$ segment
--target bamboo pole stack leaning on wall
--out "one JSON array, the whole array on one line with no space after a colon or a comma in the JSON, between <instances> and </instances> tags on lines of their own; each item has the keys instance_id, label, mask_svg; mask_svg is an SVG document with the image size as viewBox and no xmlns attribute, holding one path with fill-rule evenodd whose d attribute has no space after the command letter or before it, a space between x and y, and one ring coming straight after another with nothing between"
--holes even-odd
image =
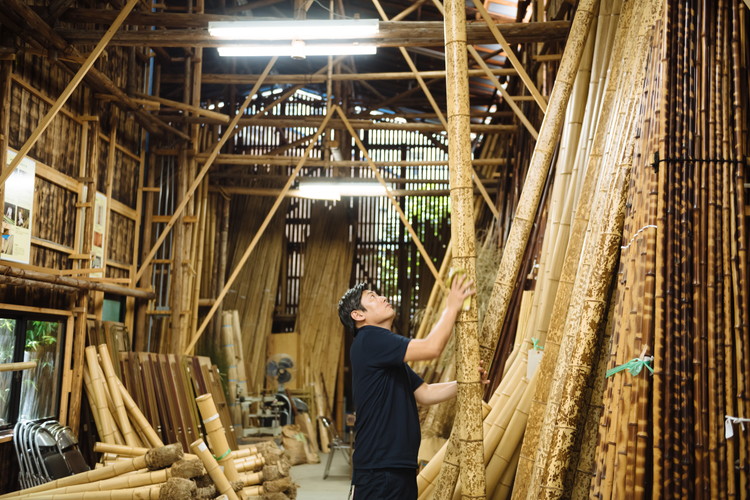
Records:
<instances>
[{"instance_id":1,"label":"bamboo pole stack leaning on wall","mask_svg":"<svg viewBox=\"0 0 750 500\"><path fill-rule=\"evenodd\" d=\"M547 113L539 131L539 140L534 152L511 230L497 274L496 281L481 328L481 357L487 364L493 355L500 331L507 312L513 286L520 268L520 264L531 229L532 221L536 212L552 157L562 126L565 111L593 15L592 10L597 5L595 0L579 5L555 86L549 100ZM446 498L452 495L456 481L458 456L457 447L452 437L448 444L435 493L437 498ZM522 411L516 420L525 423ZM489 495L493 485L487 484Z\"/></svg>"},{"instance_id":2,"label":"bamboo pole stack leaning on wall","mask_svg":"<svg viewBox=\"0 0 750 500\"><path fill-rule=\"evenodd\" d=\"M625 279L618 287L618 309L631 316L616 329L622 333L613 340L609 368L615 368L633 357L642 339L652 346L654 378L643 373L634 377L622 372L608 378L603 400L605 407L595 458L595 476L591 491L601 497L647 498L652 497L710 498L743 497L748 490L748 432L727 417L747 417L750 410L745 394L748 383L748 342L747 235L743 186L747 146L747 115L741 104L748 99L748 77L735 52L746 35L746 11L730 2L708 3L667 4L654 59L661 60L661 72L654 77L648 109L657 142L654 162L635 179L627 256L643 248L647 256L622 260ZM642 298L638 278L648 276Z\"/></svg>"},{"instance_id":3,"label":"bamboo pole stack leaning on wall","mask_svg":"<svg viewBox=\"0 0 750 500\"><path fill-rule=\"evenodd\" d=\"M590 264L577 270L572 288L567 266L572 248L566 257L566 278L561 280L540 370L545 379L551 376L551 382L539 386L546 405L533 412L522 453L524 467L520 468L514 497L521 498L528 496L570 494L579 451L578 446L567 429L577 429L582 421L581 409L589 374L595 366L600 332L603 326L608 284L612 277L613 258L618 241L614 238L622 224L618 199L622 201L623 185L632 157L632 129L637 113L649 43L657 5L644 3L636 7L630 3L620 18L612 60L618 62L608 84L604 105L606 115L602 117L595 139L588 168L603 168L595 197L587 236L583 246L581 262ZM579 215L574 225L573 235L580 231ZM532 455L536 463L532 472L528 466ZM555 348L559 345L560 356L555 356ZM569 301L569 305L563 309L558 307ZM614 224L606 230L604 224Z\"/></svg>"},{"instance_id":4,"label":"bamboo pole stack leaning on wall","mask_svg":"<svg viewBox=\"0 0 750 500\"><path fill-rule=\"evenodd\" d=\"M318 413L338 421L334 407L336 383L340 365L339 358L344 346L344 330L338 318L335 306L342 293L349 285L352 267L345 263L352 262L354 247L349 240L348 208L343 202L331 206L322 201L312 202L310 234L304 246L305 271L300 282L300 301L296 329L299 333L300 344L297 377L300 383L305 380L316 381L316 390L326 398L317 404ZM320 429L321 441L327 435L325 429ZM332 413L326 415L328 409Z\"/></svg>"}]
</instances>

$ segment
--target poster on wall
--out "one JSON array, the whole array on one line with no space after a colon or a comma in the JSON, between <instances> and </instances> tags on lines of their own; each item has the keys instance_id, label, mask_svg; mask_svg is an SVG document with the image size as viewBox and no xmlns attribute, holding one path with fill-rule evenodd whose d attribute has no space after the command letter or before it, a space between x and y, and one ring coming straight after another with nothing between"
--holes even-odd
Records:
<instances>
[{"instance_id":1,"label":"poster on wall","mask_svg":"<svg viewBox=\"0 0 750 500\"><path fill-rule=\"evenodd\" d=\"M25 263L30 263L31 235L34 195L35 173L35 162L26 156L18 165L5 182L2 227L2 247L0 258L10 261ZM9 149L6 160L10 162L17 154Z\"/></svg>"},{"instance_id":2,"label":"poster on wall","mask_svg":"<svg viewBox=\"0 0 750 500\"><path fill-rule=\"evenodd\" d=\"M103 268L105 252L107 213L107 198L105 194L96 191L94 206L94 216L91 249L91 268L96 269ZM103 277L103 272L89 274L92 277Z\"/></svg>"}]
</instances>

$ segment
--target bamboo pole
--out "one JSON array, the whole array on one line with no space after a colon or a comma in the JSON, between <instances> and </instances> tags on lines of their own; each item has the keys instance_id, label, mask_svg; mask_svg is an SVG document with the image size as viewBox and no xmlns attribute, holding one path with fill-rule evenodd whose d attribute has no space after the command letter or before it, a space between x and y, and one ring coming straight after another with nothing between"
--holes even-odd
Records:
<instances>
[{"instance_id":1,"label":"bamboo pole","mask_svg":"<svg viewBox=\"0 0 750 500\"><path fill-rule=\"evenodd\" d=\"M191 444L191 449L200 459L203 463L209 475L214 482L219 493L226 496L229 500L240 500L234 491L230 482L222 469L211 453L203 440L199 439Z\"/></svg>"},{"instance_id":2,"label":"bamboo pole","mask_svg":"<svg viewBox=\"0 0 750 500\"><path fill-rule=\"evenodd\" d=\"M476 248L473 209L473 190L471 186L471 147L469 129L469 109L466 40L465 5L456 1L448 1L445 6L445 23L446 80L449 148L451 199L451 236L452 258L455 268L464 270L468 279L476 283ZM461 311L455 323L455 330L457 338L457 379L458 386L456 423L461 431L458 435L460 451L459 475L463 489L462 498L485 498L485 479L483 467L481 405L483 389L477 368L480 364L477 319L476 298L468 311ZM441 497L442 489L436 497Z\"/></svg>"},{"instance_id":3,"label":"bamboo pole","mask_svg":"<svg viewBox=\"0 0 750 500\"><path fill-rule=\"evenodd\" d=\"M564 112L585 43L591 21L598 2L593 1L582 2L577 10L556 83L549 101L549 107L539 132L539 138L536 145L509 237L505 246L494 289L487 306L480 337L480 356L487 366L494 352L501 327L508 309L512 292L531 230L532 221L536 212L552 157L553 151L562 126ZM451 446L450 442L445 458L458 456L455 446ZM441 484L440 492L445 489L446 484Z\"/></svg>"},{"instance_id":4,"label":"bamboo pole","mask_svg":"<svg viewBox=\"0 0 750 500\"><path fill-rule=\"evenodd\" d=\"M238 481L238 476L224 429L211 394L207 393L199 396L195 399L199 409L206 432L208 441L212 451L216 454L215 457L227 478L231 481Z\"/></svg>"},{"instance_id":5,"label":"bamboo pole","mask_svg":"<svg viewBox=\"0 0 750 500\"><path fill-rule=\"evenodd\" d=\"M138 288L131 288L109 283L99 282L81 278L76 278L49 273L41 271L7 265L0 265L0 275L3 275L47 283L70 287L80 290L92 290L101 291L118 295L134 297L144 299L152 299L155 293Z\"/></svg>"},{"instance_id":6,"label":"bamboo pole","mask_svg":"<svg viewBox=\"0 0 750 500\"><path fill-rule=\"evenodd\" d=\"M0 363L0 372L15 371L21 371L36 368L37 366L37 360L31 360L33 361L20 362L4 363Z\"/></svg>"},{"instance_id":7,"label":"bamboo pole","mask_svg":"<svg viewBox=\"0 0 750 500\"><path fill-rule=\"evenodd\" d=\"M176 444L152 449L145 455L113 464L113 465L69 476L33 487L0 496L0 498L12 498L33 493L51 490L57 488L99 481L142 469L156 470L170 466L183 457L181 445Z\"/></svg>"},{"instance_id":8,"label":"bamboo pole","mask_svg":"<svg viewBox=\"0 0 750 500\"><path fill-rule=\"evenodd\" d=\"M98 348L101 364L114 406L116 420L125 440L125 443L129 446L137 446L138 444L136 435L133 432L123 401L122 396L119 390L118 379L113 367L107 344L100 344Z\"/></svg>"},{"instance_id":9,"label":"bamboo pole","mask_svg":"<svg viewBox=\"0 0 750 500\"><path fill-rule=\"evenodd\" d=\"M487 362L493 353L501 327L507 313L513 287L517 277L524 252L549 168L562 125L562 120L591 22L598 4L597 0L587 0L579 5L551 96L548 109L541 127L519 202L518 207L498 271L495 287L489 301L486 314L482 325L480 346L482 359Z\"/></svg>"}]
</instances>

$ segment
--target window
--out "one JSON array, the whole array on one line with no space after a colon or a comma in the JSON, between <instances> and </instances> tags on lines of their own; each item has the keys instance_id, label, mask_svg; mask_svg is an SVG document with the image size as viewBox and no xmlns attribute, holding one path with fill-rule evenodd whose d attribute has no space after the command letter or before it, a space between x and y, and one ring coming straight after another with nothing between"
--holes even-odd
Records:
<instances>
[{"instance_id":1,"label":"window","mask_svg":"<svg viewBox=\"0 0 750 500\"><path fill-rule=\"evenodd\" d=\"M0 363L31 361L37 361L37 366L31 369L13 372L0 372L0 428L12 426L17 420L35 420L49 418L58 418L59 398L62 368L62 353L64 342L65 322L56 318L0 313Z\"/></svg>"}]
</instances>

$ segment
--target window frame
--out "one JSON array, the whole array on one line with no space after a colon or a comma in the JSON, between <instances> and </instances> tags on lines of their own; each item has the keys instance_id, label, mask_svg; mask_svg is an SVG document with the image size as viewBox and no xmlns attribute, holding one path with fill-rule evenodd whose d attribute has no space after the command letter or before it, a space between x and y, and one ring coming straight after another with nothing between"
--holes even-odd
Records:
<instances>
[{"instance_id":1,"label":"window frame","mask_svg":"<svg viewBox=\"0 0 750 500\"><path fill-rule=\"evenodd\" d=\"M58 344L60 365L58 371L58 387L56 415L39 419L39 421L55 418L63 424L65 424L70 396L70 388L72 373L71 361L74 332L74 317L72 311L0 303L0 317L19 320L25 325L30 321L51 321L61 323L61 332ZM21 385L23 376L23 371L15 371L12 376L10 403L9 423L4 425L0 426L0 443L11 439L14 426L17 421L20 408ZM14 349L14 360L22 358L24 350L24 343L17 340Z\"/></svg>"}]
</instances>

